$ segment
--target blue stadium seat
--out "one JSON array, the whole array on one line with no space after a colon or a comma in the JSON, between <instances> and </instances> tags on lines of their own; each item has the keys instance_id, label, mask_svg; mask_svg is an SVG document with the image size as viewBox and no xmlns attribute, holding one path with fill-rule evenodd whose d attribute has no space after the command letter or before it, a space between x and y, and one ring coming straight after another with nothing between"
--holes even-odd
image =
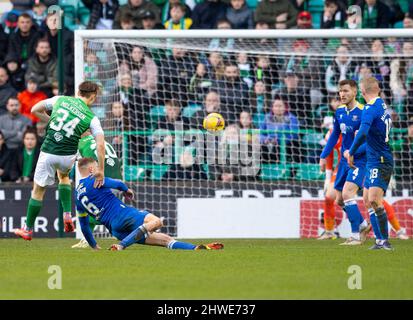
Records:
<instances>
[{"instance_id":1,"label":"blue stadium seat","mask_svg":"<svg viewBox=\"0 0 413 320\"><path fill-rule=\"evenodd\" d=\"M124 5L128 3L128 0L119 0L118 3L119 1L119 6L120 6Z\"/></svg>"},{"instance_id":2,"label":"blue stadium seat","mask_svg":"<svg viewBox=\"0 0 413 320\"><path fill-rule=\"evenodd\" d=\"M259 1L260 0L246 0L246 3L248 7L254 10L255 10L258 5Z\"/></svg>"}]
</instances>

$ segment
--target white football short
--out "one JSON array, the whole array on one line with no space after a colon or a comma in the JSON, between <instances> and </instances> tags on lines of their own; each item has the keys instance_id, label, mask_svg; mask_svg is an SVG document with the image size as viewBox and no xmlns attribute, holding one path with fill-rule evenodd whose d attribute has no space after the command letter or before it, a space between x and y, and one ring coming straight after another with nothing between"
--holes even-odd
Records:
<instances>
[{"instance_id":1,"label":"white football short","mask_svg":"<svg viewBox=\"0 0 413 320\"><path fill-rule=\"evenodd\" d=\"M45 153L41 151L38 160L35 171L34 178L35 183L42 187L48 186L54 184L57 170L63 173L68 173L71 169L76 159L77 154L71 155L56 155Z\"/></svg>"}]
</instances>

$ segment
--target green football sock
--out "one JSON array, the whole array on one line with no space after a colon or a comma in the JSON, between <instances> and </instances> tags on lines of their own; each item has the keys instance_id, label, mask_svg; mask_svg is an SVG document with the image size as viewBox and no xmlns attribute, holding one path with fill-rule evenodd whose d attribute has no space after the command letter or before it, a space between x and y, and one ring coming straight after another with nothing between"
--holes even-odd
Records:
<instances>
[{"instance_id":1,"label":"green football sock","mask_svg":"<svg viewBox=\"0 0 413 320\"><path fill-rule=\"evenodd\" d=\"M31 229L34 227L34 223L42 207L42 201L36 200L32 198L29 199L26 218L26 227L30 229Z\"/></svg>"},{"instance_id":2,"label":"green football sock","mask_svg":"<svg viewBox=\"0 0 413 320\"><path fill-rule=\"evenodd\" d=\"M71 186L68 184L59 184L58 186L59 198L61 202L63 210L64 213L71 212L72 206L71 190Z\"/></svg>"}]
</instances>

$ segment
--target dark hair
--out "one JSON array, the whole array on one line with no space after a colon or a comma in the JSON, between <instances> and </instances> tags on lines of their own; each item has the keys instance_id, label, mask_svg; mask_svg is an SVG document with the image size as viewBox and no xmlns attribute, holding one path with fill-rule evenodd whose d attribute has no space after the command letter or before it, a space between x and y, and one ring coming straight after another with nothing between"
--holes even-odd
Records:
<instances>
[{"instance_id":1,"label":"dark hair","mask_svg":"<svg viewBox=\"0 0 413 320\"><path fill-rule=\"evenodd\" d=\"M232 25L231 23L228 19L222 18L220 19L218 19L216 23L216 27L218 27L219 24L225 23L229 24L232 29Z\"/></svg>"},{"instance_id":2,"label":"dark hair","mask_svg":"<svg viewBox=\"0 0 413 320\"><path fill-rule=\"evenodd\" d=\"M38 141L38 137L36 129L32 127L30 127L26 129L23 134L23 141L24 139L25 138L27 134L34 134L36 139L36 141Z\"/></svg>"},{"instance_id":3,"label":"dark hair","mask_svg":"<svg viewBox=\"0 0 413 320\"><path fill-rule=\"evenodd\" d=\"M96 160L92 158L88 157L90 158L82 158L78 160L78 166L79 168L83 168L94 162L96 162Z\"/></svg>"},{"instance_id":4,"label":"dark hair","mask_svg":"<svg viewBox=\"0 0 413 320\"><path fill-rule=\"evenodd\" d=\"M18 19L23 18L29 19L32 20L32 17L27 13L22 13L18 18Z\"/></svg>"},{"instance_id":5,"label":"dark hair","mask_svg":"<svg viewBox=\"0 0 413 320\"><path fill-rule=\"evenodd\" d=\"M185 15L187 10L186 7L183 3L176 3L172 5L171 8L171 9L174 8L180 8L183 12Z\"/></svg>"},{"instance_id":6,"label":"dark hair","mask_svg":"<svg viewBox=\"0 0 413 320\"><path fill-rule=\"evenodd\" d=\"M341 87L345 85L349 85L352 88L358 89L356 88L358 88L357 83L355 80L349 79L344 79L339 82L339 87Z\"/></svg>"},{"instance_id":7,"label":"dark hair","mask_svg":"<svg viewBox=\"0 0 413 320\"><path fill-rule=\"evenodd\" d=\"M36 43L35 49L36 48L37 48L40 43L47 42L51 48L51 46L49 40L46 38L40 38Z\"/></svg>"},{"instance_id":8,"label":"dark hair","mask_svg":"<svg viewBox=\"0 0 413 320\"><path fill-rule=\"evenodd\" d=\"M7 104L8 104L10 100L15 100L19 101L17 96L13 95L14 96L10 96L7 100Z\"/></svg>"},{"instance_id":9,"label":"dark hair","mask_svg":"<svg viewBox=\"0 0 413 320\"><path fill-rule=\"evenodd\" d=\"M120 21L123 22L133 22L133 17L130 13L126 12L122 12L124 13L120 14Z\"/></svg>"},{"instance_id":10,"label":"dark hair","mask_svg":"<svg viewBox=\"0 0 413 320\"><path fill-rule=\"evenodd\" d=\"M90 96L94 94L98 94L100 87L95 82L89 81L85 81L81 83L78 88L79 90L79 95L86 98L90 98Z\"/></svg>"},{"instance_id":11,"label":"dark hair","mask_svg":"<svg viewBox=\"0 0 413 320\"><path fill-rule=\"evenodd\" d=\"M169 99L165 101L165 105L169 105L174 107L181 108L181 106L178 100L173 99Z\"/></svg>"}]
</instances>

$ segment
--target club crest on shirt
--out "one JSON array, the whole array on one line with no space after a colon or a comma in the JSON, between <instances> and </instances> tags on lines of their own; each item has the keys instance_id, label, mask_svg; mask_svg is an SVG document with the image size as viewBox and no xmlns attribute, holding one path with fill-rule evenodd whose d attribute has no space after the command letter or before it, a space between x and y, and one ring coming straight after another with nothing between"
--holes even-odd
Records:
<instances>
[{"instance_id":1,"label":"club crest on shirt","mask_svg":"<svg viewBox=\"0 0 413 320\"><path fill-rule=\"evenodd\" d=\"M340 129L342 133L342 134L346 134L347 128L346 124L342 123L340 125Z\"/></svg>"},{"instance_id":2,"label":"club crest on shirt","mask_svg":"<svg viewBox=\"0 0 413 320\"><path fill-rule=\"evenodd\" d=\"M353 121L357 121L358 120L358 116L357 115L353 115L352 120Z\"/></svg>"},{"instance_id":3,"label":"club crest on shirt","mask_svg":"<svg viewBox=\"0 0 413 320\"><path fill-rule=\"evenodd\" d=\"M63 136L60 132L56 132L54 135L54 140L55 138L56 142L60 142L63 138Z\"/></svg>"}]
</instances>

